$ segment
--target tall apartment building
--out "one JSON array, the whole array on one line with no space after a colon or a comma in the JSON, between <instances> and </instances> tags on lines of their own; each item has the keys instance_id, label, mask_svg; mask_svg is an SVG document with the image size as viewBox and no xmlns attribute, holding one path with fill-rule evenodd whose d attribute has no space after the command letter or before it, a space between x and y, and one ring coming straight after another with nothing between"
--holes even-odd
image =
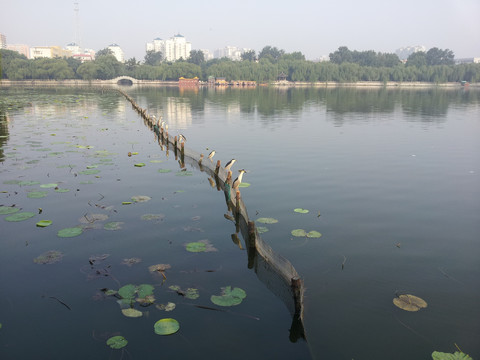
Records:
<instances>
[{"instance_id":1,"label":"tall apartment building","mask_svg":"<svg viewBox=\"0 0 480 360\"><path fill-rule=\"evenodd\" d=\"M72 55L70 51L68 50L63 49L59 46L40 46L36 47L31 47L30 50L30 57L31 59L40 58L50 58L61 57L59 58L67 57L71 57Z\"/></svg>"},{"instance_id":2,"label":"tall apartment building","mask_svg":"<svg viewBox=\"0 0 480 360\"><path fill-rule=\"evenodd\" d=\"M22 55L23 55L29 59L30 57L30 48L28 45L22 44L8 44L7 46L7 50L9 50L17 52Z\"/></svg>"},{"instance_id":3,"label":"tall apartment building","mask_svg":"<svg viewBox=\"0 0 480 360\"><path fill-rule=\"evenodd\" d=\"M227 46L224 48L218 49L214 51L215 58L221 58L225 57L230 59L233 60L241 60L241 55L246 52L252 50L250 49L244 48L240 48L233 46Z\"/></svg>"},{"instance_id":4,"label":"tall apartment building","mask_svg":"<svg viewBox=\"0 0 480 360\"><path fill-rule=\"evenodd\" d=\"M124 53L123 51L118 44L112 44L108 46L108 49L110 49L117 60L118 61L122 63L125 62Z\"/></svg>"},{"instance_id":5,"label":"tall apartment building","mask_svg":"<svg viewBox=\"0 0 480 360\"><path fill-rule=\"evenodd\" d=\"M187 41L185 37L179 34L177 34L170 38L171 39L164 40L157 38L150 42L146 44L146 51L162 52L163 58L167 61L174 61L178 60L182 58L186 60L190 55L192 48L191 43Z\"/></svg>"},{"instance_id":6,"label":"tall apartment building","mask_svg":"<svg viewBox=\"0 0 480 360\"><path fill-rule=\"evenodd\" d=\"M6 35L0 33L0 49L7 49L7 46Z\"/></svg>"}]
</instances>

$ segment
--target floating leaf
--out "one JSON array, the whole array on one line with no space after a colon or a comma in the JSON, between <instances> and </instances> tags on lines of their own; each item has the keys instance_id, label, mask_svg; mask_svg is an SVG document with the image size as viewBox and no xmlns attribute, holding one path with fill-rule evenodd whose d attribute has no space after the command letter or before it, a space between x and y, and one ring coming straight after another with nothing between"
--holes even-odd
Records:
<instances>
[{"instance_id":1,"label":"floating leaf","mask_svg":"<svg viewBox=\"0 0 480 360\"><path fill-rule=\"evenodd\" d=\"M422 299L416 296L407 294L403 294L396 297L393 299L393 303L398 307L404 310L413 312L427 307L427 303Z\"/></svg>"},{"instance_id":2,"label":"floating leaf","mask_svg":"<svg viewBox=\"0 0 480 360\"><path fill-rule=\"evenodd\" d=\"M266 227L262 226L257 226L256 228L259 234L265 233L269 231L270 230Z\"/></svg>"},{"instance_id":3,"label":"floating leaf","mask_svg":"<svg viewBox=\"0 0 480 360\"><path fill-rule=\"evenodd\" d=\"M176 320L172 318L165 318L157 321L154 325L154 330L156 334L161 335L170 335L175 333L179 330L180 326L177 320Z\"/></svg>"},{"instance_id":4,"label":"floating leaf","mask_svg":"<svg viewBox=\"0 0 480 360\"><path fill-rule=\"evenodd\" d=\"M126 265L130 267L131 266L135 264L140 263L142 260L140 258L136 258L135 257L131 258L127 258L123 259L122 263L120 264L125 265Z\"/></svg>"},{"instance_id":5,"label":"floating leaf","mask_svg":"<svg viewBox=\"0 0 480 360\"><path fill-rule=\"evenodd\" d=\"M294 229L296 230L292 230L291 233L294 236L299 237L303 237L307 236L307 232L306 234L305 230L301 229Z\"/></svg>"},{"instance_id":6,"label":"floating leaf","mask_svg":"<svg viewBox=\"0 0 480 360\"><path fill-rule=\"evenodd\" d=\"M58 184L54 183L49 183L47 184L43 184L39 186L42 188L54 188L58 186Z\"/></svg>"},{"instance_id":7,"label":"floating leaf","mask_svg":"<svg viewBox=\"0 0 480 360\"><path fill-rule=\"evenodd\" d=\"M59 188L55 189L55 192L61 193L65 193L70 191L70 189L66 189Z\"/></svg>"},{"instance_id":8,"label":"floating leaf","mask_svg":"<svg viewBox=\"0 0 480 360\"><path fill-rule=\"evenodd\" d=\"M83 224L89 224L93 223L97 221L104 221L108 219L109 218L108 215L104 214L85 214L85 215L80 218L79 217L79 222Z\"/></svg>"},{"instance_id":9,"label":"floating leaf","mask_svg":"<svg viewBox=\"0 0 480 360\"><path fill-rule=\"evenodd\" d=\"M21 183L23 181L19 180L6 180L8 181L4 181L3 184L9 184L16 185Z\"/></svg>"},{"instance_id":10,"label":"floating leaf","mask_svg":"<svg viewBox=\"0 0 480 360\"><path fill-rule=\"evenodd\" d=\"M17 185L24 186L31 186L40 184L40 182L36 181L22 181Z\"/></svg>"},{"instance_id":11,"label":"floating leaf","mask_svg":"<svg viewBox=\"0 0 480 360\"><path fill-rule=\"evenodd\" d=\"M152 199L151 198L151 197L143 195L136 195L138 196L133 196L131 197L132 201L137 202L146 202Z\"/></svg>"},{"instance_id":12,"label":"floating leaf","mask_svg":"<svg viewBox=\"0 0 480 360\"><path fill-rule=\"evenodd\" d=\"M151 273L163 272L166 270L171 268L171 265L167 264L158 264L154 265L148 267L150 268L148 268Z\"/></svg>"},{"instance_id":13,"label":"floating leaf","mask_svg":"<svg viewBox=\"0 0 480 360\"><path fill-rule=\"evenodd\" d=\"M309 210L301 208L298 208L294 209L294 213L295 212L303 214L309 213Z\"/></svg>"},{"instance_id":14,"label":"floating leaf","mask_svg":"<svg viewBox=\"0 0 480 360\"><path fill-rule=\"evenodd\" d=\"M215 304L221 306L234 306L240 304L246 296L245 290L236 287L231 290L231 286L226 286L228 287L222 288L222 295L218 296L213 294L211 297L211 301Z\"/></svg>"},{"instance_id":15,"label":"floating leaf","mask_svg":"<svg viewBox=\"0 0 480 360\"><path fill-rule=\"evenodd\" d=\"M154 159L156 160L150 160L150 163L161 163L164 161L162 160Z\"/></svg>"},{"instance_id":16,"label":"floating leaf","mask_svg":"<svg viewBox=\"0 0 480 360\"><path fill-rule=\"evenodd\" d=\"M158 169L158 172L161 173L168 173L172 171L171 169Z\"/></svg>"},{"instance_id":17,"label":"floating leaf","mask_svg":"<svg viewBox=\"0 0 480 360\"><path fill-rule=\"evenodd\" d=\"M320 232L316 231L311 231L306 234L306 236L309 238L319 238L323 235Z\"/></svg>"},{"instance_id":18,"label":"floating leaf","mask_svg":"<svg viewBox=\"0 0 480 360\"><path fill-rule=\"evenodd\" d=\"M269 224L279 223L278 222L278 220L273 218L269 218L263 217L256 220L256 221L260 223Z\"/></svg>"},{"instance_id":19,"label":"floating leaf","mask_svg":"<svg viewBox=\"0 0 480 360\"><path fill-rule=\"evenodd\" d=\"M122 336L112 336L114 337L110 337L105 343L113 349L120 349L124 347L128 344L128 341Z\"/></svg>"},{"instance_id":20,"label":"floating leaf","mask_svg":"<svg viewBox=\"0 0 480 360\"><path fill-rule=\"evenodd\" d=\"M19 211L21 209L11 206L0 206L0 215L6 215L15 213Z\"/></svg>"},{"instance_id":21,"label":"floating leaf","mask_svg":"<svg viewBox=\"0 0 480 360\"><path fill-rule=\"evenodd\" d=\"M140 311L132 308L126 308L128 309L123 309L121 310L124 316L125 315L127 317L131 317L133 318L140 317L144 314Z\"/></svg>"},{"instance_id":22,"label":"floating leaf","mask_svg":"<svg viewBox=\"0 0 480 360\"><path fill-rule=\"evenodd\" d=\"M136 286L132 284L129 284L122 287L118 290L118 294L123 298L126 299L130 299L130 300L134 298L136 291Z\"/></svg>"},{"instance_id":23,"label":"floating leaf","mask_svg":"<svg viewBox=\"0 0 480 360\"><path fill-rule=\"evenodd\" d=\"M171 302L166 303L168 304L160 304L156 305L156 308L163 311L172 311L176 308L176 304Z\"/></svg>"},{"instance_id":24,"label":"floating leaf","mask_svg":"<svg viewBox=\"0 0 480 360\"><path fill-rule=\"evenodd\" d=\"M246 188L251 186L251 184L246 182L241 182L238 187L241 188Z\"/></svg>"},{"instance_id":25,"label":"floating leaf","mask_svg":"<svg viewBox=\"0 0 480 360\"><path fill-rule=\"evenodd\" d=\"M150 305L154 304L155 300L155 299L154 295L146 295L145 297L141 298L140 297L135 300L140 304L140 305L145 307Z\"/></svg>"},{"instance_id":26,"label":"floating leaf","mask_svg":"<svg viewBox=\"0 0 480 360\"><path fill-rule=\"evenodd\" d=\"M433 360L474 360L470 356L462 352L456 352L452 354L450 353L446 353L435 351L432 354L432 356Z\"/></svg>"},{"instance_id":27,"label":"floating leaf","mask_svg":"<svg viewBox=\"0 0 480 360\"><path fill-rule=\"evenodd\" d=\"M26 220L35 216L35 213L31 212L17 212L12 215L5 217L5 220L11 222L17 222Z\"/></svg>"},{"instance_id":28,"label":"floating leaf","mask_svg":"<svg viewBox=\"0 0 480 360\"><path fill-rule=\"evenodd\" d=\"M137 163L133 165L136 167L143 167L147 165L144 163Z\"/></svg>"},{"instance_id":29,"label":"floating leaf","mask_svg":"<svg viewBox=\"0 0 480 360\"><path fill-rule=\"evenodd\" d=\"M192 252L205 252L206 250L206 246L204 243L200 242L192 242L185 245L187 251Z\"/></svg>"},{"instance_id":30,"label":"floating leaf","mask_svg":"<svg viewBox=\"0 0 480 360\"><path fill-rule=\"evenodd\" d=\"M58 231L57 234L60 237L65 238L70 237L74 237L80 235L83 231L84 230L80 227L73 227L69 228L65 228Z\"/></svg>"},{"instance_id":31,"label":"floating leaf","mask_svg":"<svg viewBox=\"0 0 480 360\"><path fill-rule=\"evenodd\" d=\"M129 201L125 201L121 203L123 204L121 205L129 205L133 203Z\"/></svg>"},{"instance_id":32,"label":"floating leaf","mask_svg":"<svg viewBox=\"0 0 480 360\"><path fill-rule=\"evenodd\" d=\"M141 219L146 221L150 221L154 220L159 221L163 220L165 217L165 215L163 214L145 214L141 216Z\"/></svg>"},{"instance_id":33,"label":"floating leaf","mask_svg":"<svg viewBox=\"0 0 480 360\"><path fill-rule=\"evenodd\" d=\"M198 292L198 289L192 288L187 288L186 292L185 293L185 297L191 299L196 299L200 296Z\"/></svg>"},{"instance_id":34,"label":"floating leaf","mask_svg":"<svg viewBox=\"0 0 480 360\"><path fill-rule=\"evenodd\" d=\"M121 229L124 222L109 222L105 224L104 227L105 230L113 231Z\"/></svg>"},{"instance_id":35,"label":"floating leaf","mask_svg":"<svg viewBox=\"0 0 480 360\"><path fill-rule=\"evenodd\" d=\"M40 255L36 258L33 261L38 264L51 264L60 261L63 256L63 253L59 251L54 250L50 250Z\"/></svg>"},{"instance_id":36,"label":"floating leaf","mask_svg":"<svg viewBox=\"0 0 480 360\"><path fill-rule=\"evenodd\" d=\"M136 290L139 298L144 298L153 294L154 287L152 285L148 284L142 284L138 286Z\"/></svg>"},{"instance_id":37,"label":"floating leaf","mask_svg":"<svg viewBox=\"0 0 480 360\"><path fill-rule=\"evenodd\" d=\"M89 170L85 170L78 173L80 174L87 175L91 175L100 173L101 171L97 169L87 169Z\"/></svg>"},{"instance_id":38,"label":"floating leaf","mask_svg":"<svg viewBox=\"0 0 480 360\"><path fill-rule=\"evenodd\" d=\"M36 199L46 197L48 193L47 191L32 191L27 194L28 199L29 198L34 198Z\"/></svg>"},{"instance_id":39,"label":"floating leaf","mask_svg":"<svg viewBox=\"0 0 480 360\"><path fill-rule=\"evenodd\" d=\"M174 175L179 176L192 176L193 174L193 172L191 171L179 171Z\"/></svg>"},{"instance_id":40,"label":"floating leaf","mask_svg":"<svg viewBox=\"0 0 480 360\"><path fill-rule=\"evenodd\" d=\"M46 227L52 224L52 221L48 220L42 220L36 223L37 228L38 227Z\"/></svg>"}]
</instances>

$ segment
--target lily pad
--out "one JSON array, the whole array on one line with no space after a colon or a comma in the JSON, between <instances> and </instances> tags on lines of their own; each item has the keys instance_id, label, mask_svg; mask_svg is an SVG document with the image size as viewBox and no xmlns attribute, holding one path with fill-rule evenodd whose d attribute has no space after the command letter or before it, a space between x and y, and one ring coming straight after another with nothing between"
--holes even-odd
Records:
<instances>
[{"instance_id":1,"label":"lily pad","mask_svg":"<svg viewBox=\"0 0 480 360\"><path fill-rule=\"evenodd\" d=\"M71 237L75 237L81 234L82 234L83 230L81 227L73 227L69 228L65 228L58 231L57 234L59 237L66 238Z\"/></svg>"},{"instance_id":2,"label":"lily pad","mask_svg":"<svg viewBox=\"0 0 480 360\"><path fill-rule=\"evenodd\" d=\"M70 189L57 188L56 190L55 188L55 192L60 193L65 193L70 191Z\"/></svg>"},{"instance_id":3,"label":"lily pad","mask_svg":"<svg viewBox=\"0 0 480 360\"><path fill-rule=\"evenodd\" d=\"M474 360L470 356L462 352L449 353L446 353L435 351L432 354L432 356L433 360Z\"/></svg>"},{"instance_id":4,"label":"lily pad","mask_svg":"<svg viewBox=\"0 0 480 360\"><path fill-rule=\"evenodd\" d=\"M158 172L161 173L168 173L172 171L171 169L158 169Z\"/></svg>"},{"instance_id":5,"label":"lily pad","mask_svg":"<svg viewBox=\"0 0 480 360\"><path fill-rule=\"evenodd\" d=\"M157 264L155 265L149 266L148 270L152 273L164 272L166 270L171 268L171 265L169 264Z\"/></svg>"},{"instance_id":6,"label":"lily pad","mask_svg":"<svg viewBox=\"0 0 480 360\"><path fill-rule=\"evenodd\" d=\"M144 298L153 294L154 288L152 285L148 284L142 284L138 286L136 290L139 298Z\"/></svg>"},{"instance_id":7,"label":"lily pad","mask_svg":"<svg viewBox=\"0 0 480 360\"><path fill-rule=\"evenodd\" d=\"M307 236L307 232L306 234L305 230L301 229L294 229L296 230L292 230L291 233L294 236L299 237L303 237Z\"/></svg>"},{"instance_id":8,"label":"lily pad","mask_svg":"<svg viewBox=\"0 0 480 360\"><path fill-rule=\"evenodd\" d=\"M109 222L105 224L104 227L105 230L114 231L119 230L121 229L124 222Z\"/></svg>"},{"instance_id":9,"label":"lily pad","mask_svg":"<svg viewBox=\"0 0 480 360\"><path fill-rule=\"evenodd\" d=\"M192 242L185 245L187 251L192 252L205 252L206 250L206 246L204 243L200 242Z\"/></svg>"},{"instance_id":10,"label":"lily pad","mask_svg":"<svg viewBox=\"0 0 480 360\"><path fill-rule=\"evenodd\" d=\"M86 175L91 175L100 173L101 171L97 169L89 169L79 172L79 174Z\"/></svg>"},{"instance_id":11,"label":"lily pad","mask_svg":"<svg viewBox=\"0 0 480 360\"><path fill-rule=\"evenodd\" d=\"M232 289L231 286L226 286L228 287L222 288L222 293L220 296L214 295L211 296L211 301L215 304L221 306L234 306L240 304L246 296L246 292L242 289L236 287Z\"/></svg>"},{"instance_id":12,"label":"lily pad","mask_svg":"<svg viewBox=\"0 0 480 360\"><path fill-rule=\"evenodd\" d=\"M46 197L48 193L47 191L32 191L27 194L28 199L29 198L34 198L36 199Z\"/></svg>"},{"instance_id":13,"label":"lily pad","mask_svg":"<svg viewBox=\"0 0 480 360\"><path fill-rule=\"evenodd\" d=\"M141 311L131 308L126 308L128 309L123 309L121 310L124 316L125 315L126 317L130 317L134 318L143 316L143 314Z\"/></svg>"},{"instance_id":14,"label":"lily pad","mask_svg":"<svg viewBox=\"0 0 480 360\"><path fill-rule=\"evenodd\" d=\"M309 213L309 210L301 208L298 208L294 209L294 213L295 212L303 214Z\"/></svg>"},{"instance_id":15,"label":"lily pad","mask_svg":"<svg viewBox=\"0 0 480 360\"><path fill-rule=\"evenodd\" d=\"M408 294L403 294L396 297L393 299L393 303L398 307L404 310L414 312L427 307L427 303L422 299L416 296Z\"/></svg>"},{"instance_id":16,"label":"lily pad","mask_svg":"<svg viewBox=\"0 0 480 360\"><path fill-rule=\"evenodd\" d=\"M144 163L137 163L133 165L136 167L143 167L147 165Z\"/></svg>"},{"instance_id":17,"label":"lily pad","mask_svg":"<svg viewBox=\"0 0 480 360\"><path fill-rule=\"evenodd\" d=\"M179 176L192 176L193 174L193 172L191 171L179 171L174 175Z\"/></svg>"},{"instance_id":18,"label":"lily pad","mask_svg":"<svg viewBox=\"0 0 480 360\"><path fill-rule=\"evenodd\" d=\"M176 304L171 302L166 303L168 304L160 304L156 305L156 308L163 311L172 311L176 308Z\"/></svg>"},{"instance_id":19,"label":"lily pad","mask_svg":"<svg viewBox=\"0 0 480 360\"><path fill-rule=\"evenodd\" d=\"M257 226L256 228L259 234L265 233L269 231L269 229L267 227L263 226Z\"/></svg>"},{"instance_id":20,"label":"lily pad","mask_svg":"<svg viewBox=\"0 0 480 360\"><path fill-rule=\"evenodd\" d=\"M40 227L46 227L51 225L52 223L52 221L50 220L41 220L35 224L37 225L35 226Z\"/></svg>"},{"instance_id":21,"label":"lily pad","mask_svg":"<svg viewBox=\"0 0 480 360\"><path fill-rule=\"evenodd\" d=\"M20 209L13 206L0 206L0 215L7 215L15 213L19 211Z\"/></svg>"},{"instance_id":22,"label":"lily pad","mask_svg":"<svg viewBox=\"0 0 480 360\"><path fill-rule=\"evenodd\" d=\"M163 214L145 214L141 216L141 219L146 221L150 221L154 220L159 221L163 220L165 217L165 215Z\"/></svg>"},{"instance_id":23,"label":"lily pad","mask_svg":"<svg viewBox=\"0 0 480 360\"><path fill-rule=\"evenodd\" d=\"M246 182L241 182L243 183L240 183L238 187L241 188L246 188L251 186L251 184Z\"/></svg>"},{"instance_id":24,"label":"lily pad","mask_svg":"<svg viewBox=\"0 0 480 360\"><path fill-rule=\"evenodd\" d=\"M112 336L114 337L110 337L105 343L113 349L120 349L124 347L128 344L128 341L122 336Z\"/></svg>"},{"instance_id":25,"label":"lily pad","mask_svg":"<svg viewBox=\"0 0 480 360\"><path fill-rule=\"evenodd\" d=\"M165 318L157 321L154 325L154 330L156 334L161 335L170 335L175 333L179 330L180 326L177 320L176 320L172 318Z\"/></svg>"},{"instance_id":26,"label":"lily pad","mask_svg":"<svg viewBox=\"0 0 480 360\"><path fill-rule=\"evenodd\" d=\"M40 182L36 181L22 181L17 185L24 186L31 186L40 184Z\"/></svg>"},{"instance_id":27,"label":"lily pad","mask_svg":"<svg viewBox=\"0 0 480 360\"><path fill-rule=\"evenodd\" d=\"M138 196L133 196L131 197L132 201L137 202L146 202L152 199L151 198L151 197L143 195L136 195Z\"/></svg>"},{"instance_id":28,"label":"lily pad","mask_svg":"<svg viewBox=\"0 0 480 360\"><path fill-rule=\"evenodd\" d=\"M316 231L311 231L306 234L306 236L309 238L319 238L323 235L320 232Z\"/></svg>"},{"instance_id":29,"label":"lily pad","mask_svg":"<svg viewBox=\"0 0 480 360\"><path fill-rule=\"evenodd\" d=\"M54 183L50 183L46 184L41 184L40 187L43 188L54 188L58 186L58 184Z\"/></svg>"},{"instance_id":30,"label":"lily pad","mask_svg":"<svg viewBox=\"0 0 480 360\"><path fill-rule=\"evenodd\" d=\"M263 218L258 218L256 221L260 223L267 224L271 224L278 223L278 220L273 218L261 217Z\"/></svg>"},{"instance_id":31,"label":"lily pad","mask_svg":"<svg viewBox=\"0 0 480 360\"><path fill-rule=\"evenodd\" d=\"M17 222L26 220L35 216L35 213L31 212L17 212L12 215L5 217L5 220L11 222Z\"/></svg>"},{"instance_id":32,"label":"lily pad","mask_svg":"<svg viewBox=\"0 0 480 360\"><path fill-rule=\"evenodd\" d=\"M118 293L122 298L127 299L133 299L135 295L136 291L136 286L132 284L129 284L122 287L118 290Z\"/></svg>"},{"instance_id":33,"label":"lily pad","mask_svg":"<svg viewBox=\"0 0 480 360\"><path fill-rule=\"evenodd\" d=\"M33 260L35 263L40 264L52 264L57 262L60 261L63 256L63 253L59 251L54 250L50 250L40 255Z\"/></svg>"},{"instance_id":34,"label":"lily pad","mask_svg":"<svg viewBox=\"0 0 480 360\"><path fill-rule=\"evenodd\" d=\"M126 265L130 267L135 264L140 263L142 260L139 258L134 257L132 258L127 258L123 259L122 263L120 264L125 265Z\"/></svg>"}]
</instances>

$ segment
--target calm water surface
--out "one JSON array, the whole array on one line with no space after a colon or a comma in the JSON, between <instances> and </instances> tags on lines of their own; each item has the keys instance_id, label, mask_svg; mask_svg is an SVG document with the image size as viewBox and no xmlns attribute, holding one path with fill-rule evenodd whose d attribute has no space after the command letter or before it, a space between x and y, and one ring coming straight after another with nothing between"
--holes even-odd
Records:
<instances>
[{"instance_id":1,"label":"calm water surface","mask_svg":"<svg viewBox=\"0 0 480 360\"><path fill-rule=\"evenodd\" d=\"M44 211L31 219L16 223L2 221L0 252L1 287L0 352L3 358L29 358L41 352L47 358L64 358L78 353L78 358L155 358L161 355L208 358L226 356L234 358L397 359L430 359L432 351L455 352L455 344L474 358L479 358L480 316L480 186L480 93L476 91L315 89L183 90L176 88L141 89L127 88L127 92L152 114L164 116L171 134L184 133L189 148L206 154L215 148L215 160L238 159L232 170L247 169L244 180L252 185L241 190L251 218L270 217L277 219L262 236L273 249L290 260L305 281L305 327L308 341L289 341L291 316L282 301L274 296L246 265L246 253L231 241L232 223L222 217L226 210L223 194L211 188L206 175L192 168L192 176L178 176L179 167L171 153L167 158L152 134L121 95L80 91L2 91L0 154L1 204L22 207L22 211ZM154 283L156 303L177 302L177 307L171 314L149 306L141 319L125 318L113 298L102 298L99 288L117 289L124 284ZM225 285L239 286L248 293L243 303L225 313L196 308L192 304L214 306L208 298ZM79 225L80 218L98 213L109 215L98 229L86 229L79 237L62 239L55 234L62 228ZM71 191L60 194L49 188L47 198L28 199L27 192L40 186L12 184L12 180L54 183ZM405 312L391 302L400 293L419 295L429 306L417 312ZM174 317L182 324L179 333L165 338L153 333L153 323L163 317ZM52 248L65 253L60 263L37 265L31 259ZM188 253L184 243L206 239L219 251L204 253ZM183 299L167 288L172 284L200 289L199 300ZM117 332L130 340L125 352L108 349L104 340ZM159 263L171 263L166 282L148 272L148 266ZM300 238L290 235L293 229L322 232L322 238ZM153 198L145 203L120 205L136 194ZM102 230L104 222L124 222L122 229L113 231ZM120 265L124 258L141 257L142 262L132 266ZM90 267L90 256L109 253L109 257ZM49 228L35 228L36 221L48 218L54 222ZM158 221L141 221L142 214L163 214ZM99 174L81 174L89 165L101 170ZM108 275L96 279L94 272L105 268ZM295 208L309 209L307 214L294 213ZM71 311L51 297L56 297L70 306ZM172 173L158 173L159 168L170 169ZM133 167L142 161L146 167Z\"/></svg>"}]
</instances>

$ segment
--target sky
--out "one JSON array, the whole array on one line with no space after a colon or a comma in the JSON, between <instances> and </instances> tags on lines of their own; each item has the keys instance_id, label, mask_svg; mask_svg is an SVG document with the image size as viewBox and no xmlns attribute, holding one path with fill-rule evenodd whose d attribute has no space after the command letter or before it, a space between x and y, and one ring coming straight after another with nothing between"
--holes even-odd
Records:
<instances>
[{"instance_id":1,"label":"sky","mask_svg":"<svg viewBox=\"0 0 480 360\"><path fill-rule=\"evenodd\" d=\"M126 60L134 57L139 61L144 60L146 43L156 38L168 39L176 34L182 34L192 45L192 49L207 49L211 51L228 46L253 49L258 53L264 46L270 46L290 52L300 51L310 60L318 59L335 51L341 46L346 46L351 50L394 53L396 49L407 46L423 45L428 49L434 47L453 50L456 58L480 57L480 0L302 0L208 0L204 1L194 0L69 0L4 0L2 4L0 14L0 33L6 36L8 44L26 44L30 46L64 46L75 41L78 27L80 46L98 51L115 42L124 50ZM75 11L74 2L78 3L78 17Z\"/></svg>"}]
</instances>

